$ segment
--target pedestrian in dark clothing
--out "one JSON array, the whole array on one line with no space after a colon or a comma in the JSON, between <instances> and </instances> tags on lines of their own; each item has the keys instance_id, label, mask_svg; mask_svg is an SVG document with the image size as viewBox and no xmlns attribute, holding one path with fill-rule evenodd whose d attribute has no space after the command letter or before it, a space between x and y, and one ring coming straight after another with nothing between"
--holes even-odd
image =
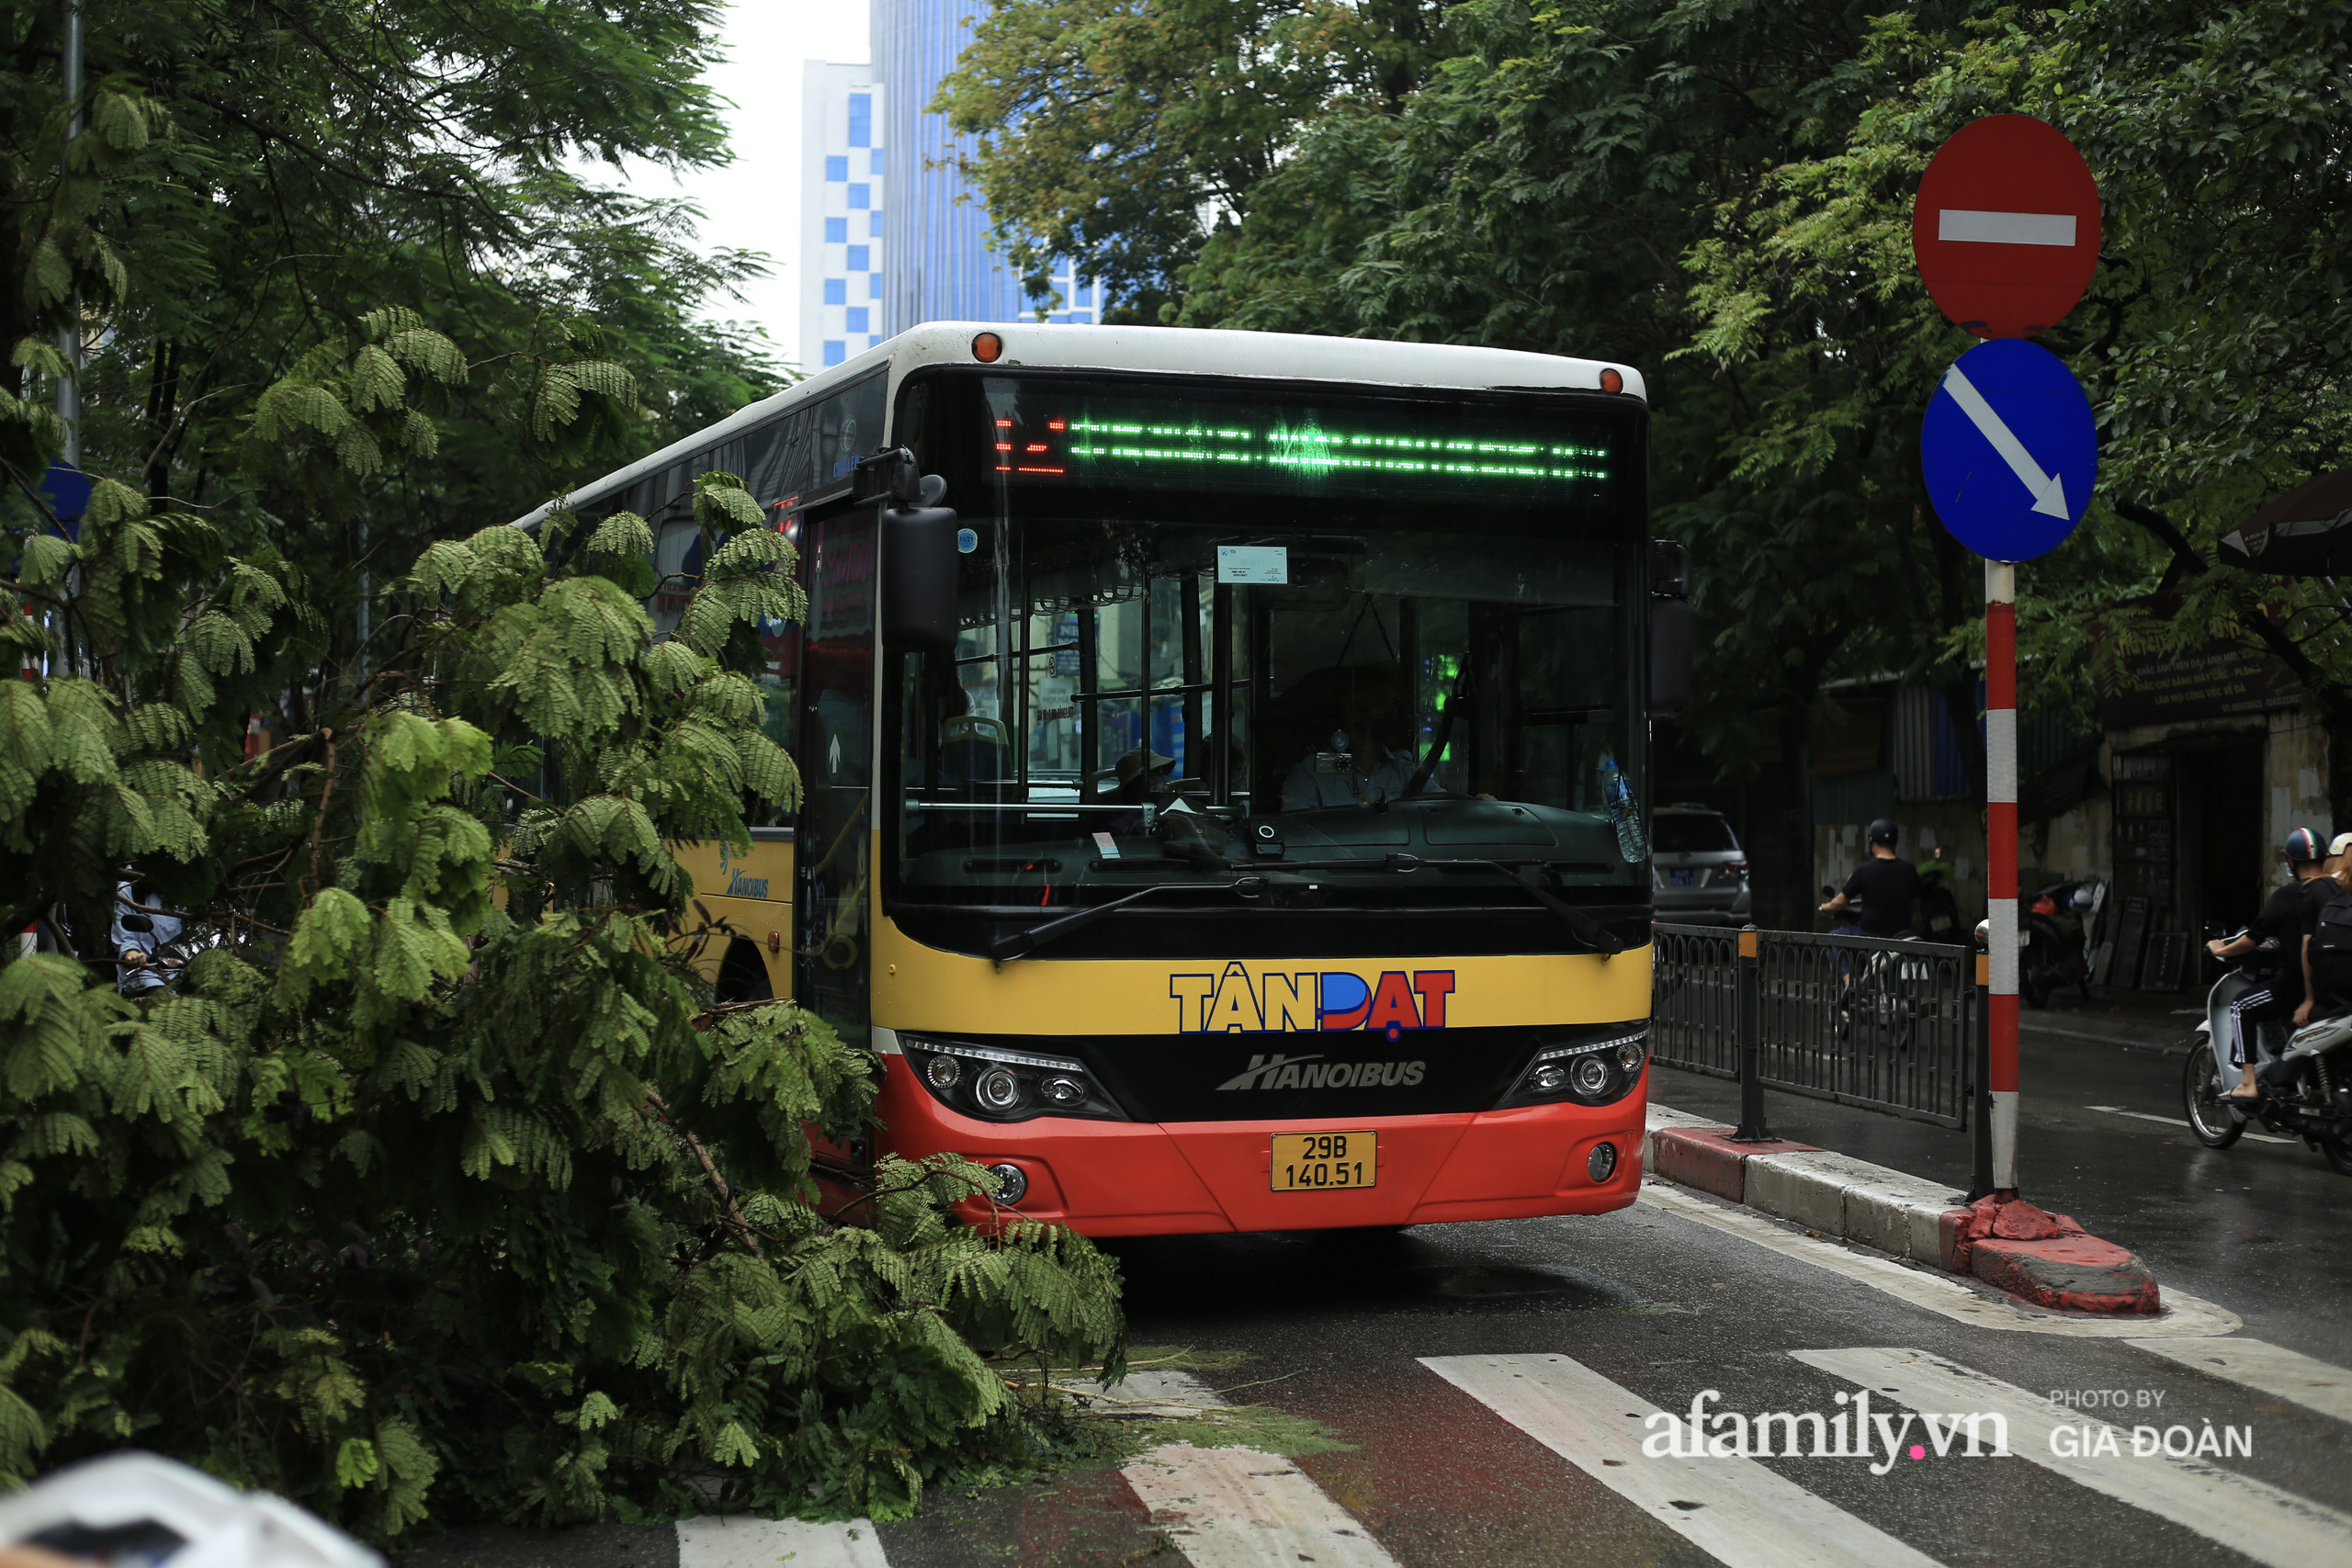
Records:
<instances>
[{"instance_id":1,"label":"pedestrian in dark clothing","mask_svg":"<svg viewBox=\"0 0 2352 1568\"><path fill-rule=\"evenodd\" d=\"M1897 828L1890 819L1881 818L1871 823L1867 833L1871 858L1854 870L1841 892L1819 908L1834 915L1858 906L1859 920L1835 929L1834 934L1894 939L1910 933L1912 908L1918 887L1917 869L1896 854Z\"/></svg>"}]
</instances>

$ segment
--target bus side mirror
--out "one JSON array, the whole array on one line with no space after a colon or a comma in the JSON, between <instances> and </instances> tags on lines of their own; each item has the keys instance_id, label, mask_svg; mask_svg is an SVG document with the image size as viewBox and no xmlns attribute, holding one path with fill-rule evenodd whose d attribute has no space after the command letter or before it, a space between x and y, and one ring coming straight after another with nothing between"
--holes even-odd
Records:
<instances>
[{"instance_id":1,"label":"bus side mirror","mask_svg":"<svg viewBox=\"0 0 2352 1568\"><path fill-rule=\"evenodd\" d=\"M1690 602L1690 570L1688 547L1670 540L1651 541L1649 620L1650 706L1653 716L1673 716L1688 706L1692 692L1696 615Z\"/></svg>"},{"instance_id":2,"label":"bus side mirror","mask_svg":"<svg viewBox=\"0 0 2352 1568\"><path fill-rule=\"evenodd\" d=\"M957 513L938 504L945 493L945 481L937 475L922 475L916 455L902 446L860 458L853 473L852 496L855 501L883 500L880 520L882 580L880 613L883 645L889 651L953 653L958 634L957 602L960 572Z\"/></svg>"},{"instance_id":3,"label":"bus side mirror","mask_svg":"<svg viewBox=\"0 0 2352 1568\"><path fill-rule=\"evenodd\" d=\"M892 651L952 654L957 641L960 559L957 543L958 515L952 508L926 505L898 505L886 508L881 514L882 557L885 573L881 607L884 647ZM943 490L925 481L925 491Z\"/></svg>"}]
</instances>

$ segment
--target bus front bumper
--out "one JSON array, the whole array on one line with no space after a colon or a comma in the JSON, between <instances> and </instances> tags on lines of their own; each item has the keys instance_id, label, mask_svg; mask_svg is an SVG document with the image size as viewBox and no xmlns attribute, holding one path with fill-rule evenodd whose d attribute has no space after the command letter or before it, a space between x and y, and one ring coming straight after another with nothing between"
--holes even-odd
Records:
<instances>
[{"instance_id":1,"label":"bus front bumper","mask_svg":"<svg viewBox=\"0 0 2352 1568\"><path fill-rule=\"evenodd\" d=\"M1486 1111L1374 1118L1149 1123L1049 1117L1006 1124L972 1119L942 1105L914 1082L904 1057L891 1054L876 1114L891 1151L910 1158L952 1151L984 1165L1017 1165L1029 1180L1026 1194L1012 1212L1097 1236L1385 1226L1607 1212L1632 1204L1638 1192L1648 1075L1624 1098L1602 1108L1564 1103ZM1377 1134L1376 1181L1364 1189L1273 1191L1271 1142L1274 1134L1361 1131ZM1603 1142L1614 1146L1613 1165L1605 1179L1593 1179L1593 1155Z\"/></svg>"}]
</instances>

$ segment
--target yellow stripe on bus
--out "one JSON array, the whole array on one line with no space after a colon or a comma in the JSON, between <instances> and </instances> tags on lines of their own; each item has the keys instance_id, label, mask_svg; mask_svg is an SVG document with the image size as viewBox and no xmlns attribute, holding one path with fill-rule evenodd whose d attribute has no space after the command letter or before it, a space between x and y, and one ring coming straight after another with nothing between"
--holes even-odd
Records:
<instances>
[{"instance_id":1,"label":"yellow stripe on bus","mask_svg":"<svg viewBox=\"0 0 2352 1568\"><path fill-rule=\"evenodd\" d=\"M1596 955L1367 954L1321 959L1016 959L1003 964L924 946L876 914L872 1017L884 1027L920 1031L1055 1035L1319 1030L1329 1028L1539 1026L1622 1021L1647 1018L1650 1008L1652 952L1645 946L1605 960Z\"/></svg>"}]
</instances>

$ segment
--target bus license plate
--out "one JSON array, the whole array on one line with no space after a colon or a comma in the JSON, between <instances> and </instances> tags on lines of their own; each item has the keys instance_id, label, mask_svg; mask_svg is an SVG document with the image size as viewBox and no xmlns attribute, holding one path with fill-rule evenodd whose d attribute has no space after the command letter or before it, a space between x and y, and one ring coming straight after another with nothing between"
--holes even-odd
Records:
<instances>
[{"instance_id":1,"label":"bus license plate","mask_svg":"<svg viewBox=\"0 0 2352 1568\"><path fill-rule=\"evenodd\" d=\"M1373 1187L1376 1182L1376 1134L1364 1132L1272 1134L1272 1141L1271 1187L1275 1191L1334 1190Z\"/></svg>"}]
</instances>

